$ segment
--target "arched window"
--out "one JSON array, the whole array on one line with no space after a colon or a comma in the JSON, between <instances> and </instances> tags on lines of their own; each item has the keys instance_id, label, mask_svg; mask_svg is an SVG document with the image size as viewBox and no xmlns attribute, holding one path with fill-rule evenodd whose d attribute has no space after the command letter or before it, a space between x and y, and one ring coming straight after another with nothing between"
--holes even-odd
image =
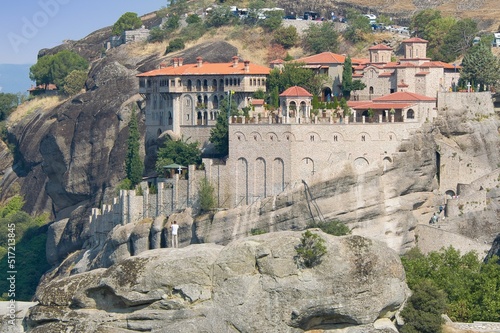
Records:
<instances>
[{"instance_id":1,"label":"arched window","mask_svg":"<svg viewBox=\"0 0 500 333\"><path fill-rule=\"evenodd\" d=\"M213 107L214 109L218 109L219 107L219 100L217 96L215 95L214 94L213 101Z\"/></svg>"},{"instance_id":2,"label":"arched window","mask_svg":"<svg viewBox=\"0 0 500 333\"><path fill-rule=\"evenodd\" d=\"M197 91L200 91L201 89L201 80L197 80L196 87Z\"/></svg>"},{"instance_id":3,"label":"arched window","mask_svg":"<svg viewBox=\"0 0 500 333\"><path fill-rule=\"evenodd\" d=\"M190 91L188 92L192 91L192 81L189 79L187 82L187 91Z\"/></svg>"},{"instance_id":4,"label":"arched window","mask_svg":"<svg viewBox=\"0 0 500 333\"><path fill-rule=\"evenodd\" d=\"M415 113L413 109L409 109L407 112L407 119L414 119L415 117Z\"/></svg>"}]
</instances>

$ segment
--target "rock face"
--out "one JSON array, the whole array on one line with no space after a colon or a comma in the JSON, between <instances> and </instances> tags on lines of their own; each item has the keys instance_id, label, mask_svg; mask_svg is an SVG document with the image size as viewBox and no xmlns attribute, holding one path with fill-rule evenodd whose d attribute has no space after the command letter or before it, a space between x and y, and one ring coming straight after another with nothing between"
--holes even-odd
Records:
<instances>
[{"instance_id":1,"label":"rock face","mask_svg":"<svg viewBox=\"0 0 500 333\"><path fill-rule=\"evenodd\" d=\"M397 254L381 243L358 236L335 237L324 233L317 229L310 229L325 240L327 252L320 264L310 268L299 266L295 247L301 243L302 233L290 231L260 235L234 241L224 247L213 244L192 245L182 249L159 249L144 252L105 269L98 269L66 278L53 280L37 292L38 305L31 309L26 321L29 332L131 332L140 331L163 332L301 332L322 328L326 332L378 332L385 332L387 328L377 330L373 323L380 319L393 317L408 296L404 271Z\"/></svg>"}]
</instances>

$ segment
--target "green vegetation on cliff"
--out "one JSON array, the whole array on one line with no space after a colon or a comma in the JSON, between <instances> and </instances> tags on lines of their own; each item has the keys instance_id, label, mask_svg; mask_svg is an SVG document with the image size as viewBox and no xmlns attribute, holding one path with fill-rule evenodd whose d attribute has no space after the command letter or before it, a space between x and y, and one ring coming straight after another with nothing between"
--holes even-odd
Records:
<instances>
[{"instance_id":1,"label":"green vegetation on cliff","mask_svg":"<svg viewBox=\"0 0 500 333\"><path fill-rule=\"evenodd\" d=\"M424 255L416 248L409 251L402 259L406 272L408 285L415 293L420 292L420 288L428 281L444 292L446 296L447 315L453 320L466 322L479 321L500 321L500 268L496 257L486 263L482 263L475 252L471 252L461 255L456 249L450 248Z\"/></svg>"},{"instance_id":2,"label":"green vegetation on cliff","mask_svg":"<svg viewBox=\"0 0 500 333\"><path fill-rule=\"evenodd\" d=\"M47 239L45 225L47 221L47 216L43 215L37 217L33 217L21 210L24 202L21 196L14 196L6 202L0 205L0 300L5 300L14 299L18 301L28 301L33 297L40 278L50 267L46 260L45 244ZM15 289L11 288L11 284L7 278L15 274ZM7 273L13 271L18 273Z\"/></svg>"}]
</instances>

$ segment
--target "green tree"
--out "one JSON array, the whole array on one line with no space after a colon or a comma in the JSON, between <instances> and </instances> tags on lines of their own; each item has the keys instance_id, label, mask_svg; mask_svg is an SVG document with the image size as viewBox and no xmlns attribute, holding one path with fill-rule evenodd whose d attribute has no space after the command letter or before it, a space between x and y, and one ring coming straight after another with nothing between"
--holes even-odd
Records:
<instances>
[{"instance_id":1,"label":"green tree","mask_svg":"<svg viewBox=\"0 0 500 333\"><path fill-rule=\"evenodd\" d=\"M266 1L262 0L252 0L249 2L248 9L248 13L244 20L244 24L249 25L256 25L259 21L261 19L262 13L262 9L266 7Z\"/></svg>"},{"instance_id":2,"label":"green tree","mask_svg":"<svg viewBox=\"0 0 500 333\"><path fill-rule=\"evenodd\" d=\"M231 21L233 17L233 15L230 10L231 9L227 6L223 5L224 6L219 6L212 9L212 11L208 14L205 22L206 22L207 27L221 27L221 26L230 24Z\"/></svg>"},{"instance_id":3,"label":"green tree","mask_svg":"<svg viewBox=\"0 0 500 333\"><path fill-rule=\"evenodd\" d=\"M157 170L160 174L163 170L163 166L174 163L179 164L184 166L193 165L201 165L201 152L199 148L198 149L199 143L195 142L188 143L182 140L166 140L163 145L158 151L157 158ZM160 165L158 162L162 162Z\"/></svg>"},{"instance_id":4,"label":"green tree","mask_svg":"<svg viewBox=\"0 0 500 333\"><path fill-rule=\"evenodd\" d=\"M303 42L304 47L307 51L312 53L331 52L338 52L339 43L338 39L339 35L335 28L335 23L331 21L325 21L320 24L313 24L309 25L309 28L304 31Z\"/></svg>"},{"instance_id":5,"label":"green tree","mask_svg":"<svg viewBox=\"0 0 500 333\"><path fill-rule=\"evenodd\" d=\"M496 264L495 260L484 263L480 262L476 253L472 252L461 255L456 249L450 248L424 255L417 249L410 250L402 259L406 273L408 286L414 291L418 284L427 279L432 281L438 288L444 291L447 296L447 313L453 321L500 321L500 287L498 283L500 275L500 265Z\"/></svg>"},{"instance_id":6,"label":"green tree","mask_svg":"<svg viewBox=\"0 0 500 333\"><path fill-rule=\"evenodd\" d=\"M16 255L15 262L15 270L17 270L16 285L16 300L29 301L33 296L40 278L50 267L46 260L45 246L46 238L46 231L47 215L33 217L21 210L24 204L24 199L20 196L15 196L0 205L0 300L5 300L9 299L7 292L9 289L9 284L7 272L14 269L8 267L8 258L7 249L9 245L9 239L14 238L16 243L15 248Z\"/></svg>"},{"instance_id":7,"label":"green tree","mask_svg":"<svg viewBox=\"0 0 500 333\"><path fill-rule=\"evenodd\" d=\"M347 99L349 99L352 91L361 90L367 86L360 80L353 80L352 77L353 70L352 69L352 61L349 55L345 60L343 68L342 77L342 86L343 96Z\"/></svg>"},{"instance_id":8,"label":"green tree","mask_svg":"<svg viewBox=\"0 0 500 333\"><path fill-rule=\"evenodd\" d=\"M76 94L80 92L84 86L87 78L87 71L81 70L75 70L71 72L70 72L66 78L65 77L65 82L63 88L64 93L71 96Z\"/></svg>"},{"instance_id":9,"label":"green tree","mask_svg":"<svg viewBox=\"0 0 500 333\"><path fill-rule=\"evenodd\" d=\"M207 178L206 177L201 180L199 187L199 200L200 208L202 212L207 212L213 210L216 206L216 202L214 194L215 190L213 186Z\"/></svg>"},{"instance_id":10,"label":"green tree","mask_svg":"<svg viewBox=\"0 0 500 333\"><path fill-rule=\"evenodd\" d=\"M202 22L202 19L196 14L191 14L186 18L186 22L188 25L192 24L196 24Z\"/></svg>"},{"instance_id":11,"label":"green tree","mask_svg":"<svg viewBox=\"0 0 500 333\"><path fill-rule=\"evenodd\" d=\"M461 55L465 54L468 49L472 46L472 42L474 38L478 33L477 23L471 19L463 19L456 22L456 24L452 26L446 35L444 40L444 44L442 48L442 53L447 56L446 59L441 59L444 61L453 61Z\"/></svg>"},{"instance_id":12,"label":"green tree","mask_svg":"<svg viewBox=\"0 0 500 333\"><path fill-rule=\"evenodd\" d=\"M312 81L314 77L314 72L309 69L304 67L305 63L293 62L288 62L284 64L283 69L275 68L270 71L267 83L270 91L277 87L279 92L282 92L288 88L294 86L301 86L306 89L311 90L314 85Z\"/></svg>"},{"instance_id":13,"label":"green tree","mask_svg":"<svg viewBox=\"0 0 500 333\"><path fill-rule=\"evenodd\" d=\"M426 38L429 42L427 48L427 56L433 59L437 60L448 61L449 58L447 54L443 54L443 48L445 44L445 39L448 32L454 27L456 23L456 19L452 17L439 17L429 22L425 27L425 32Z\"/></svg>"},{"instance_id":14,"label":"green tree","mask_svg":"<svg viewBox=\"0 0 500 333\"><path fill-rule=\"evenodd\" d=\"M132 188L139 184L142 179L142 175L144 167L140 155L140 135L138 127L138 122L135 107L133 107L131 114L131 118L129 124L129 136L127 142L126 170L127 177L131 182Z\"/></svg>"},{"instance_id":15,"label":"green tree","mask_svg":"<svg viewBox=\"0 0 500 333\"><path fill-rule=\"evenodd\" d=\"M214 146L219 155L223 157L228 155L229 149L228 114L234 115L239 113L237 111L236 103L230 103L232 100L232 92L229 92L229 99L223 99L220 103L220 109L222 111L218 114L215 127L211 129L210 136L210 141Z\"/></svg>"},{"instance_id":16,"label":"green tree","mask_svg":"<svg viewBox=\"0 0 500 333\"><path fill-rule=\"evenodd\" d=\"M342 75L342 88L343 96L347 99L351 98L350 97L352 84L352 75L353 71L352 66L352 62L350 56L349 56L345 58Z\"/></svg>"},{"instance_id":17,"label":"green tree","mask_svg":"<svg viewBox=\"0 0 500 333\"><path fill-rule=\"evenodd\" d=\"M36 64L30 67L30 79L36 81L37 85L44 84L48 84L52 83L61 88L64 86L66 77L74 70L81 70L86 71L88 68L88 61L74 52L68 50L64 50L52 55L48 55L39 59Z\"/></svg>"},{"instance_id":18,"label":"green tree","mask_svg":"<svg viewBox=\"0 0 500 333\"><path fill-rule=\"evenodd\" d=\"M17 106L19 100L17 95L8 93L0 93L0 121L2 121L6 119L10 114Z\"/></svg>"},{"instance_id":19,"label":"green tree","mask_svg":"<svg viewBox=\"0 0 500 333\"><path fill-rule=\"evenodd\" d=\"M476 45L469 49L465 55L462 62L462 68L460 74L460 78L462 82L470 82L474 88L480 84L480 90L484 91L486 86L494 86L500 84L500 60L492 53L490 45L484 42Z\"/></svg>"},{"instance_id":20,"label":"green tree","mask_svg":"<svg viewBox=\"0 0 500 333\"><path fill-rule=\"evenodd\" d=\"M173 52L184 49L185 47L185 45L183 39L179 38L176 38L170 41L165 53L167 54Z\"/></svg>"},{"instance_id":21,"label":"green tree","mask_svg":"<svg viewBox=\"0 0 500 333\"><path fill-rule=\"evenodd\" d=\"M132 30L140 28L142 26L142 22L140 18L138 17L137 13L129 12L127 12L121 16L114 24L112 30L112 34L117 36L121 35L124 31L128 30Z\"/></svg>"},{"instance_id":22,"label":"green tree","mask_svg":"<svg viewBox=\"0 0 500 333\"><path fill-rule=\"evenodd\" d=\"M164 29L159 27L153 27L150 31L149 37L149 41L152 42L160 42L164 40L168 37L169 33Z\"/></svg>"},{"instance_id":23,"label":"green tree","mask_svg":"<svg viewBox=\"0 0 500 333\"><path fill-rule=\"evenodd\" d=\"M164 24L164 29L168 31L173 31L179 28L180 26L180 19L178 15L174 14L170 16Z\"/></svg>"},{"instance_id":24,"label":"green tree","mask_svg":"<svg viewBox=\"0 0 500 333\"><path fill-rule=\"evenodd\" d=\"M308 268L321 264L321 257L327 253L327 250L325 244L325 240L318 235L311 232L312 231L307 230L302 234L301 243L300 245L296 246L297 259L299 264L303 265Z\"/></svg>"},{"instance_id":25,"label":"green tree","mask_svg":"<svg viewBox=\"0 0 500 333\"><path fill-rule=\"evenodd\" d=\"M414 286L412 295L409 299L407 304L401 314L405 320L405 324L400 331L403 333L438 333L442 332L442 325L444 321L441 316L446 310L446 294L441 290L430 280L423 280Z\"/></svg>"},{"instance_id":26,"label":"green tree","mask_svg":"<svg viewBox=\"0 0 500 333\"><path fill-rule=\"evenodd\" d=\"M357 11L353 10L348 10L346 14L346 19L347 17L349 23L347 28L343 33L344 38L349 41L353 43L357 43L365 40L365 35L371 32L370 20L366 17L362 15Z\"/></svg>"},{"instance_id":27,"label":"green tree","mask_svg":"<svg viewBox=\"0 0 500 333\"><path fill-rule=\"evenodd\" d=\"M298 41L299 37L297 31L297 29L293 26L289 26L287 27L278 27L273 34L273 38L275 42L276 43L283 46L286 50L296 45Z\"/></svg>"},{"instance_id":28,"label":"green tree","mask_svg":"<svg viewBox=\"0 0 500 333\"><path fill-rule=\"evenodd\" d=\"M431 9L426 9L421 11L416 14L411 18L410 29L413 33L413 36L428 40L430 36L426 30L427 26L433 21L441 18L441 13L439 10Z\"/></svg>"},{"instance_id":29,"label":"green tree","mask_svg":"<svg viewBox=\"0 0 500 333\"><path fill-rule=\"evenodd\" d=\"M271 91L270 99L270 103L276 110L279 106L279 90L278 86L275 86Z\"/></svg>"},{"instance_id":30,"label":"green tree","mask_svg":"<svg viewBox=\"0 0 500 333\"><path fill-rule=\"evenodd\" d=\"M259 24L265 29L268 31L274 31L280 27L282 23L283 19L283 11L279 10L275 11L270 11L266 12L266 18L264 19L259 20Z\"/></svg>"}]
</instances>

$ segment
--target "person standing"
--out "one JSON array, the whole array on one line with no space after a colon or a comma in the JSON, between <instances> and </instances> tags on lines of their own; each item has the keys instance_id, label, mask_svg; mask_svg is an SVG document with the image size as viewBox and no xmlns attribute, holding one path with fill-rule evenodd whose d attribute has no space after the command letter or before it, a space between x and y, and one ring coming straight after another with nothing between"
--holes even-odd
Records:
<instances>
[{"instance_id":1,"label":"person standing","mask_svg":"<svg viewBox=\"0 0 500 333\"><path fill-rule=\"evenodd\" d=\"M178 230L179 226L175 220L171 226L172 243L172 247L174 248L178 248Z\"/></svg>"}]
</instances>

